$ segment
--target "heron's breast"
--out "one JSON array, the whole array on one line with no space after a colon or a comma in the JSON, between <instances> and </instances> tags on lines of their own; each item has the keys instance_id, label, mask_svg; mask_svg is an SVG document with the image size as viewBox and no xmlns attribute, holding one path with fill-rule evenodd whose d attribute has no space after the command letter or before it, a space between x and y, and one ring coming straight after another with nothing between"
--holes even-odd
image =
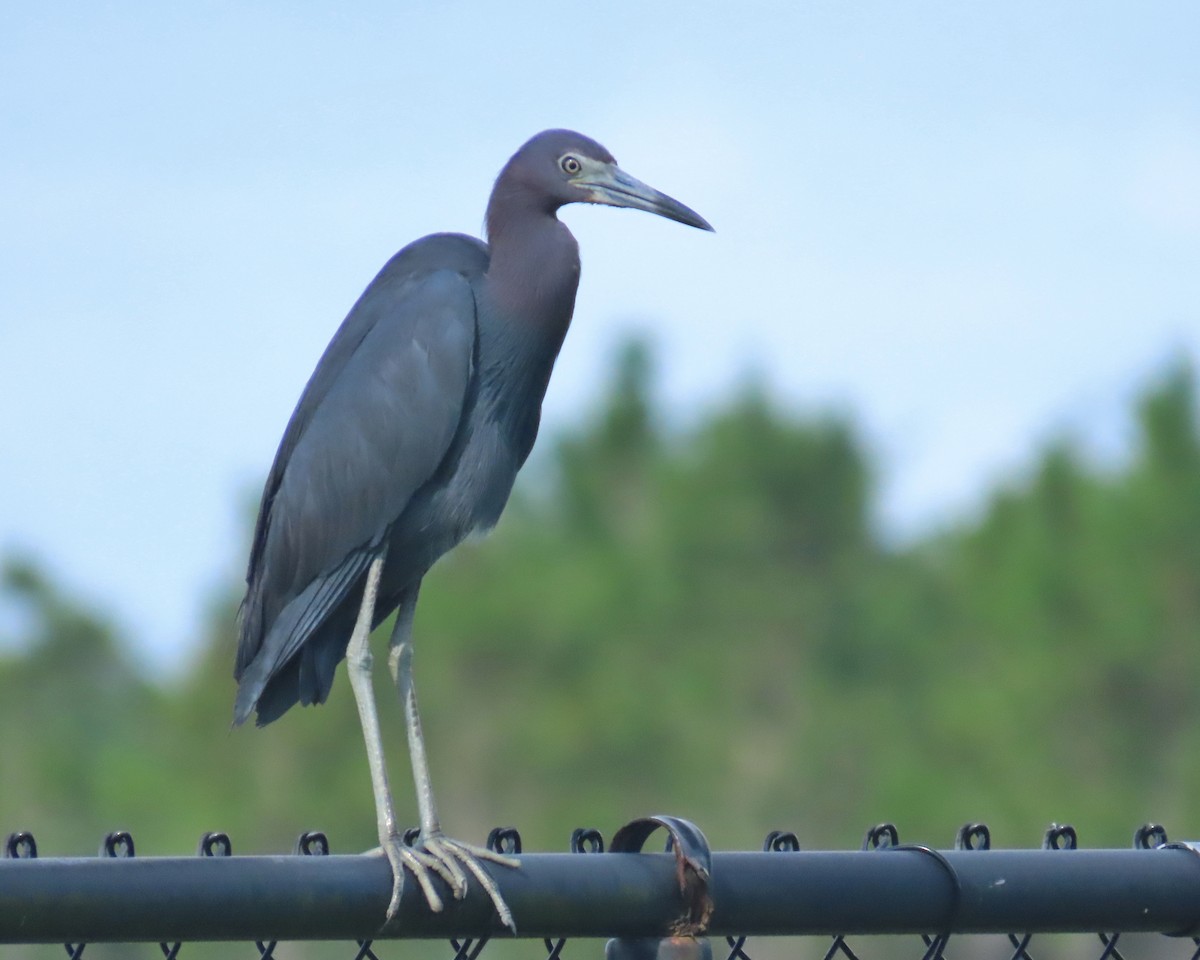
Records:
<instances>
[{"instance_id":1,"label":"heron's breast","mask_svg":"<svg viewBox=\"0 0 1200 960\"><path fill-rule=\"evenodd\" d=\"M491 424L476 422L467 433L451 468L418 492L393 529L389 554L419 577L442 555L467 538L485 535L498 521L511 493L519 463L503 432Z\"/></svg>"},{"instance_id":2,"label":"heron's breast","mask_svg":"<svg viewBox=\"0 0 1200 960\"><path fill-rule=\"evenodd\" d=\"M476 425L460 457L456 471L447 491L448 497L453 501L452 506L462 518L462 536L485 533L497 523L511 493L520 462L506 433L495 423L482 422Z\"/></svg>"}]
</instances>

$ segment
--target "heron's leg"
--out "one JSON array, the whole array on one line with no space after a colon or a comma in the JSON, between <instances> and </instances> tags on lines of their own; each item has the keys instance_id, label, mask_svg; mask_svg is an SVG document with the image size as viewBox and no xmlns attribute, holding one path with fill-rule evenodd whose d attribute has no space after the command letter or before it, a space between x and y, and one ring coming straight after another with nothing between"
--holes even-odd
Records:
<instances>
[{"instance_id":1,"label":"heron's leg","mask_svg":"<svg viewBox=\"0 0 1200 960\"><path fill-rule=\"evenodd\" d=\"M369 641L380 577L386 554L381 552L369 566L358 616L347 649L347 668L362 727L373 787L381 848L388 858L393 870L393 891L386 918L391 919L398 909L403 886L403 871L406 866L414 873L431 908L436 912L442 910L442 902L429 879L430 869L439 874L451 885L464 884L461 871L451 871L438 859L404 846L398 832L383 750L380 728L371 677L373 662Z\"/></svg>"},{"instance_id":2,"label":"heron's leg","mask_svg":"<svg viewBox=\"0 0 1200 960\"><path fill-rule=\"evenodd\" d=\"M360 608L347 648L346 657L348 674L358 711L365 742L375 801L380 839L396 832L396 822L382 745L381 733L371 679L373 660L369 647L369 640L379 582L386 553L381 553L369 565Z\"/></svg>"},{"instance_id":3,"label":"heron's leg","mask_svg":"<svg viewBox=\"0 0 1200 960\"><path fill-rule=\"evenodd\" d=\"M401 601L389 643L388 666L400 697L414 778L422 838L442 835L436 812L412 674L412 629L419 589L419 583Z\"/></svg>"},{"instance_id":4,"label":"heron's leg","mask_svg":"<svg viewBox=\"0 0 1200 960\"><path fill-rule=\"evenodd\" d=\"M460 899L466 894L466 879L461 867L470 871L489 895L503 923L515 932L515 925L512 915L495 882L480 862L486 860L509 867L519 867L519 861L490 850L447 838L442 832L436 811L413 679L412 659L413 655L412 626L420 583L405 595L401 603L391 638L388 663L399 694L403 711L420 817L420 849L438 860L458 877L458 882L451 885L455 898Z\"/></svg>"}]
</instances>

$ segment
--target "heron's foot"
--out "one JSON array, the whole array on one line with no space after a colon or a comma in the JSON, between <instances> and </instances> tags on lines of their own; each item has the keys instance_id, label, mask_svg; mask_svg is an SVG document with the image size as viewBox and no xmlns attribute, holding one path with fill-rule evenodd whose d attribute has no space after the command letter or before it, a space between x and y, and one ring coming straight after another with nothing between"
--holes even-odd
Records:
<instances>
[{"instance_id":1,"label":"heron's foot","mask_svg":"<svg viewBox=\"0 0 1200 960\"><path fill-rule=\"evenodd\" d=\"M514 919L495 882L481 862L486 861L510 868L519 868L519 860L491 850L461 842L439 834L421 838L412 846L408 846L398 837L390 837L382 848L392 866L393 890L387 913L387 921L397 914L404 885L404 870L408 870L417 881L431 911L442 912L444 903L434 886L431 874L436 874L445 882L456 900L464 899L468 888L467 872L474 876L489 896L503 924L515 933L516 929Z\"/></svg>"}]
</instances>

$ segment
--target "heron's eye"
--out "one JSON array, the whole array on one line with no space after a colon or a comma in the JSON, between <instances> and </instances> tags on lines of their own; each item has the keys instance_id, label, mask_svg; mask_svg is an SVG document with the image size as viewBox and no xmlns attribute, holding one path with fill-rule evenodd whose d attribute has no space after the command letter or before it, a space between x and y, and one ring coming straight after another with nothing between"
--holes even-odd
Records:
<instances>
[{"instance_id":1,"label":"heron's eye","mask_svg":"<svg viewBox=\"0 0 1200 960\"><path fill-rule=\"evenodd\" d=\"M561 169L567 174L573 176L578 174L582 170L582 165L579 159L573 155L568 154L561 158L560 163Z\"/></svg>"}]
</instances>

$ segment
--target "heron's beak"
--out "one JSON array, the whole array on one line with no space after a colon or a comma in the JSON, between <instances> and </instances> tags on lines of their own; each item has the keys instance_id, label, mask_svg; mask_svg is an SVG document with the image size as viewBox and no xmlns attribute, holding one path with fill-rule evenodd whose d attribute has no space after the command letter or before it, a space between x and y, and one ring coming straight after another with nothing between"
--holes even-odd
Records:
<instances>
[{"instance_id":1,"label":"heron's beak","mask_svg":"<svg viewBox=\"0 0 1200 960\"><path fill-rule=\"evenodd\" d=\"M587 192L586 202L598 203L643 210L704 230L713 231L713 227L700 215L682 203L627 174L616 165L609 165L577 184Z\"/></svg>"}]
</instances>

